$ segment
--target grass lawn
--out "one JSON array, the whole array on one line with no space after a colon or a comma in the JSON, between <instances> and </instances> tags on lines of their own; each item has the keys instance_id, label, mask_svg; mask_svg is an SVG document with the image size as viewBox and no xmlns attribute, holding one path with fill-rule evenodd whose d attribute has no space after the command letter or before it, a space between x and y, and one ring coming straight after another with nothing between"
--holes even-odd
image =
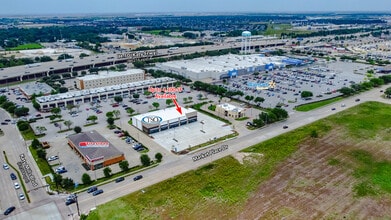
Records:
<instances>
[{"instance_id":1,"label":"grass lawn","mask_svg":"<svg viewBox=\"0 0 391 220\"><path fill-rule=\"evenodd\" d=\"M36 49L40 49L44 47L40 44L36 43L28 43L30 44L25 44L17 46L18 47L9 48L6 50L23 50Z\"/></svg>"},{"instance_id":2,"label":"grass lawn","mask_svg":"<svg viewBox=\"0 0 391 220\"><path fill-rule=\"evenodd\" d=\"M375 138L372 133L381 132L386 125L391 125L391 116L385 120L386 114L390 115L391 107L385 104L370 102L349 109L345 111L297 129L261 143L249 147L242 152L263 153L262 159L255 161L248 161L241 164L231 156L215 161L196 170L191 171L146 188L144 193L136 192L99 206L96 210L90 213L87 219L167 219L171 218L180 219L235 219L245 204L247 200L258 188L260 184L270 178L278 165L298 150L300 144L309 139L314 130L321 138L336 126L348 129L348 134L356 135L364 133L364 128L372 131L362 138ZM378 161L374 159L364 151L352 151L351 155L359 164L353 174L358 178L362 178L363 182L357 185L354 189L358 195L373 194L380 192L391 192L391 163L386 161ZM332 159L327 162L331 165L340 165L339 160ZM364 125L370 124L372 126L357 126L363 117L366 121ZM368 112L376 113L368 117ZM381 121L383 125L373 125Z\"/></svg>"},{"instance_id":3,"label":"grass lawn","mask_svg":"<svg viewBox=\"0 0 391 220\"><path fill-rule=\"evenodd\" d=\"M44 175L51 173L52 173L52 170L50 166L46 160L38 157L36 150L34 149L30 146L29 148L31 153L39 168L43 176Z\"/></svg>"},{"instance_id":4,"label":"grass lawn","mask_svg":"<svg viewBox=\"0 0 391 220\"><path fill-rule=\"evenodd\" d=\"M321 107L325 106L326 105L331 104L331 103L339 101L343 99L342 97L336 97L334 98L322 101L312 103L301 105L295 108L295 110L305 112Z\"/></svg>"}]
</instances>

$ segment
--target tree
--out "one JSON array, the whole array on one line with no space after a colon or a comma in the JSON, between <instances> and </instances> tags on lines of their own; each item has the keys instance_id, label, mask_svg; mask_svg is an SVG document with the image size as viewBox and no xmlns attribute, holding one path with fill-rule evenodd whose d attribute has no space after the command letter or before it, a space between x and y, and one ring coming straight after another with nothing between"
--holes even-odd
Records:
<instances>
[{"instance_id":1,"label":"tree","mask_svg":"<svg viewBox=\"0 0 391 220\"><path fill-rule=\"evenodd\" d=\"M71 190L74 188L74 183L73 179L69 178L66 178L62 180L62 185L64 189Z\"/></svg>"},{"instance_id":2,"label":"tree","mask_svg":"<svg viewBox=\"0 0 391 220\"><path fill-rule=\"evenodd\" d=\"M185 104L188 100L188 98L186 97L185 98L184 96L183 101Z\"/></svg>"},{"instance_id":3,"label":"tree","mask_svg":"<svg viewBox=\"0 0 391 220\"><path fill-rule=\"evenodd\" d=\"M58 185L61 185L62 181L63 180L62 175L55 173L53 175L53 181L56 185L57 190L58 189Z\"/></svg>"},{"instance_id":4,"label":"tree","mask_svg":"<svg viewBox=\"0 0 391 220\"><path fill-rule=\"evenodd\" d=\"M131 115L136 111L130 107L126 109L126 112L130 115Z\"/></svg>"},{"instance_id":5,"label":"tree","mask_svg":"<svg viewBox=\"0 0 391 220\"><path fill-rule=\"evenodd\" d=\"M354 94L355 90L354 92L354 89L347 87L341 87L343 88L339 89L339 92L343 94L343 96L349 96L353 94Z\"/></svg>"},{"instance_id":6,"label":"tree","mask_svg":"<svg viewBox=\"0 0 391 220\"><path fill-rule=\"evenodd\" d=\"M278 120L280 120L288 118L288 116L289 116L287 111L281 108L274 108L270 111L275 114Z\"/></svg>"},{"instance_id":7,"label":"tree","mask_svg":"<svg viewBox=\"0 0 391 220\"><path fill-rule=\"evenodd\" d=\"M119 118L120 114L121 114L119 110L113 110L112 112L115 117L115 118Z\"/></svg>"},{"instance_id":8,"label":"tree","mask_svg":"<svg viewBox=\"0 0 391 220\"><path fill-rule=\"evenodd\" d=\"M112 112L107 112L106 115L107 118L113 118L114 117L114 113Z\"/></svg>"},{"instance_id":9,"label":"tree","mask_svg":"<svg viewBox=\"0 0 391 220\"><path fill-rule=\"evenodd\" d=\"M384 92L384 93L388 99L389 98L391 97L391 87L387 88Z\"/></svg>"},{"instance_id":10,"label":"tree","mask_svg":"<svg viewBox=\"0 0 391 220\"><path fill-rule=\"evenodd\" d=\"M133 98L137 99L141 96L139 94L135 93L134 95L133 93Z\"/></svg>"},{"instance_id":11,"label":"tree","mask_svg":"<svg viewBox=\"0 0 391 220\"><path fill-rule=\"evenodd\" d=\"M265 100L263 97L256 97L254 100L254 102L258 103L259 102L263 103Z\"/></svg>"},{"instance_id":12,"label":"tree","mask_svg":"<svg viewBox=\"0 0 391 220\"><path fill-rule=\"evenodd\" d=\"M92 183L92 181L90 175L86 173L85 172L82 176L82 181L84 185L88 185L88 184Z\"/></svg>"},{"instance_id":13,"label":"tree","mask_svg":"<svg viewBox=\"0 0 391 220\"><path fill-rule=\"evenodd\" d=\"M78 126L75 126L74 129L75 133L80 133L82 130L82 128Z\"/></svg>"},{"instance_id":14,"label":"tree","mask_svg":"<svg viewBox=\"0 0 391 220\"><path fill-rule=\"evenodd\" d=\"M190 102L192 101L193 97L189 96L188 99Z\"/></svg>"},{"instance_id":15,"label":"tree","mask_svg":"<svg viewBox=\"0 0 391 220\"><path fill-rule=\"evenodd\" d=\"M13 111L16 116L18 117L27 115L29 111L29 108L25 107L18 107L20 108L15 108Z\"/></svg>"},{"instance_id":16,"label":"tree","mask_svg":"<svg viewBox=\"0 0 391 220\"><path fill-rule=\"evenodd\" d=\"M301 94L302 99L303 98L312 97L313 95L314 94L310 91L302 91Z\"/></svg>"},{"instance_id":17,"label":"tree","mask_svg":"<svg viewBox=\"0 0 391 220\"><path fill-rule=\"evenodd\" d=\"M203 96L201 93L197 95L198 100L201 100Z\"/></svg>"},{"instance_id":18,"label":"tree","mask_svg":"<svg viewBox=\"0 0 391 220\"><path fill-rule=\"evenodd\" d=\"M67 110L70 112L75 106L71 104L70 104L66 106Z\"/></svg>"},{"instance_id":19,"label":"tree","mask_svg":"<svg viewBox=\"0 0 391 220\"><path fill-rule=\"evenodd\" d=\"M94 122L99 118L95 115L90 115L87 119L88 121L92 121L92 123L96 123Z\"/></svg>"},{"instance_id":20,"label":"tree","mask_svg":"<svg viewBox=\"0 0 391 220\"><path fill-rule=\"evenodd\" d=\"M114 97L114 101L116 101L118 103L122 102L123 100L124 99L120 96L116 96Z\"/></svg>"},{"instance_id":21,"label":"tree","mask_svg":"<svg viewBox=\"0 0 391 220\"><path fill-rule=\"evenodd\" d=\"M41 144L39 140L35 138L34 138L31 144L31 147L34 149L36 149L41 146Z\"/></svg>"},{"instance_id":22,"label":"tree","mask_svg":"<svg viewBox=\"0 0 391 220\"><path fill-rule=\"evenodd\" d=\"M148 96L152 94L150 91L146 90L144 92L145 97L146 96Z\"/></svg>"},{"instance_id":23,"label":"tree","mask_svg":"<svg viewBox=\"0 0 391 220\"><path fill-rule=\"evenodd\" d=\"M161 105L157 102L153 102L152 105L156 108L154 109L159 109L157 108Z\"/></svg>"},{"instance_id":24,"label":"tree","mask_svg":"<svg viewBox=\"0 0 391 220\"><path fill-rule=\"evenodd\" d=\"M107 179L108 178L112 175L111 174L112 171L110 167L107 167L103 169L104 175Z\"/></svg>"},{"instance_id":25,"label":"tree","mask_svg":"<svg viewBox=\"0 0 391 220\"><path fill-rule=\"evenodd\" d=\"M46 160L46 156L47 154L45 150L43 149L38 149L37 152L37 156L42 159Z\"/></svg>"},{"instance_id":26,"label":"tree","mask_svg":"<svg viewBox=\"0 0 391 220\"><path fill-rule=\"evenodd\" d=\"M140 156L140 158L142 165L146 167L150 165L151 163L151 161L148 155L146 154L144 154Z\"/></svg>"},{"instance_id":27,"label":"tree","mask_svg":"<svg viewBox=\"0 0 391 220\"><path fill-rule=\"evenodd\" d=\"M155 159L158 161L156 162L161 162L161 161L163 157L163 155L159 152L155 154Z\"/></svg>"},{"instance_id":28,"label":"tree","mask_svg":"<svg viewBox=\"0 0 391 220\"><path fill-rule=\"evenodd\" d=\"M114 118L110 117L108 118L107 119L107 123L111 126L115 125L114 124Z\"/></svg>"},{"instance_id":29,"label":"tree","mask_svg":"<svg viewBox=\"0 0 391 220\"><path fill-rule=\"evenodd\" d=\"M122 160L124 161L119 162L119 166L122 171L126 171L129 170L129 164L127 160Z\"/></svg>"},{"instance_id":30,"label":"tree","mask_svg":"<svg viewBox=\"0 0 391 220\"><path fill-rule=\"evenodd\" d=\"M66 121L64 121L64 125L68 127L68 131L73 123L72 121L68 120Z\"/></svg>"},{"instance_id":31,"label":"tree","mask_svg":"<svg viewBox=\"0 0 391 220\"><path fill-rule=\"evenodd\" d=\"M173 103L172 99L166 99L166 105L169 106Z\"/></svg>"},{"instance_id":32,"label":"tree","mask_svg":"<svg viewBox=\"0 0 391 220\"><path fill-rule=\"evenodd\" d=\"M57 115L60 114L61 110L60 108L56 107L57 108L53 108L52 107L51 112L53 115Z\"/></svg>"}]
</instances>

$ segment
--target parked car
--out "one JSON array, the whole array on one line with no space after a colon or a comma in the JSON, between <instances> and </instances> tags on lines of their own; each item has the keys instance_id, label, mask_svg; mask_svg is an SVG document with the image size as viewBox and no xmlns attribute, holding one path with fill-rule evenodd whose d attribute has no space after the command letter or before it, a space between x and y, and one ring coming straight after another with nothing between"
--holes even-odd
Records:
<instances>
[{"instance_id":1,"label":"parked car","mask_svg":"<svg viewBox=\"0 0 391 220\"><path fill-rule=\"evenodd\" d=\"M4 215L8 215L16 209L14 208L16 207L12 206L8 208L7 208L5 212L4 211Z\"/></svg>"},{"instance_id":2,"label":"parked car","mask_svg":"<svg viewBox=\"0 0 391 220\"><path fill-rule=\"evenodd\" d=\"M330 109L333 110L333 111L337 109L335 108Z\"/></svg>"},{"instance_id":3,"label":"parked car","mask_svg":"<svg viewBox=\"0 0 391 220\"><path fill-rule=\"evenodd\" d=\"M87 193L90 193L95 192L98 188L95 186L91 186L93 187L88 188Z\"/></svg>"},{"instance_id":4,"label":"parked car","mask_svg":"<svg viewBox=\"0 0 391 220\"><path fill-rule=\"evenodd\" d=\"M92 195L95 196L103 193L104 191L102 189L98 189L100 190L96 190L95 193L94 191Z\"/></svg>"},{"instance_id":5,"label":"parked car","mask_svg":"<svg viewBox=\"0 0 391 220\"><path fill-rule=\"evenodd\" d=\"M25 198L24 194L22 193L19 194L19 199L22 200L26 199Z\"/></svg>"},{"instance_id":6,"label":"parked car","mask_svg":"<svg viewBox=\"0 0 391 220\"><path fill-rule=\"evenodd\" d=\"M124 177L120 177L114 180L116 181L114 182L118 183L124 181L125 178Z\"/></svg>"},{"instance_id":7,"label":"parked car","mask_svg":"<svg viewBox=\"0 0 391 220\"><path fill-rule=\"evenodd\" d=\"M51 156L46 160L50 162L51 161L57 160L59 157L57 156Z\"/></svg>"},{"instance_id":8,"label":"parked car","mask_svg":"<svg viewBox=\"0 0 391 220\"><path fill-rule=\"evenodd\" d=\"M9 168L8 164L3 164L3 168L6 170L10 169Z\"/></svg>"},{"instance_id":9,"label":"parked car","mask_svg":"<svg viewBox=\"0 0 391 220\"><path fill-rule=\"evenodd\" d=\"M67 199L65 203L67 206L76 202L74 199L69 199L68 200Z\"/></svg>"},{"instance_id":10,"label":"parked car","mask_svg":"<svg viewBox=\"0 0 391 220\"><path fill-rule=\"evenodd\" d=\"M55 172L59 174L67 172L67 171L64 166L59 166L61 167L56 168Z\"/></svg>"},{"instance_id":11,"label":"parked car","mask_svg":"<svg viewBox=\"0 0 391 220\"><path fill-rule=\"evenodd\" d=\"M19 183L14 183L15 190L16 189L20 189L20 187Z\"/></svg>"},{"instance_id":12,"label":"parked car","mask_svg":"<svg viewBox=\"0 0 391 220\"><path fill-rule=\"evenodd\" d=\"M361 100L359 99L354 100L357 102L358 102Z\"/></svg>"},{"instance_id":13,"label":"parked car","mask_svg":"<svg viewBox=\"0 0 391 220\"><path fill-rule=\"evenodd\" d=\"M284 124L283 129L287 129L288 127L289 126L285 125Z\"/></svg>"},{"instance_id":14,"label":"parked car","mask_svg":"<svg viewBox=\"0 0 391 220\"><path fill-rule=\"evenodd\" d=\"M15 174L13 173L11 173L10 176L12 180L16 180L17 178Z\"/></svg>"},{"instance_id":15,"label":"parked car","mask_svg":"<svg viewBox=\"0 0 391 220\"><path fill-rule=\"evenodd\" d=\"M144 177L142 175L138 175L134 177L133 180L136 181L141 179Z\"/></svg>"}]
</instances>

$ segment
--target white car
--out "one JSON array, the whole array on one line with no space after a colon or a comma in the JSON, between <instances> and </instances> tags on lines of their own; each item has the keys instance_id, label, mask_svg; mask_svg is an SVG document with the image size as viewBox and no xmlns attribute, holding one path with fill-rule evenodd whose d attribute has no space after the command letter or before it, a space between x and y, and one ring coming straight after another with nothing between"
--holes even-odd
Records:
<instances>
[{"instance_id":1,"label":"white car","mask_svg":"<svg viewBox=\"0 0 391 220\"><path fill-rule=\"evenodd\" d=\"M50 162L51 161L57 160L59 157L57 156L51 156L46 160Z\"/></svg>"},{"instance_id":2,"label":"white car","mask_svg":"<svg viewBox=\"0 0 391 220\"><path fill-rule=\"evenodd\" d=\"M19 189L20 187L19 183L14 183L14 185L15 189Z\"/></svg>"},{"instance_id":3,"label":"white car","mask_svg":"<svg viewBox=\"0 0 391 220\"><path fill-rule=\"evenodd\" d=\"M9 168L8 164L3 164L3 168L6 170L10 169Z\"/></svg>"},{"instance_id":4,"label":"white car","mask_svg":"<svg viewBox=\"0 0 391 220\"><path fill-rule=\"evenodd\" d=\"M24 194L22 193L19 194L19 199L22 200L26 199L25 198Z\"/></svg>"}]
</instances>

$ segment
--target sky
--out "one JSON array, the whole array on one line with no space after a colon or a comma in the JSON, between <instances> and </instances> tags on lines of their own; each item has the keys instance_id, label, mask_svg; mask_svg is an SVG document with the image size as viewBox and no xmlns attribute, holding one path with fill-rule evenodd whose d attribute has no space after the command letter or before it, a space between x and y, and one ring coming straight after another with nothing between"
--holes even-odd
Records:
<instances>
[{"instance_id":1,"label":"sky","mask_svg":"<svg viewBox=\"0 0 391 220\"><path fill-rule=\"evenodd\" d=\"M371 12L376 11L387 12L391 12L391 0L32 0L13 0L7 1L3 0L0 9L0 15L20 15L43 14L74 14L97 13L149 13L194 12L291 12L339 12L360 11Z\"/></svg>"}]
</instances>

